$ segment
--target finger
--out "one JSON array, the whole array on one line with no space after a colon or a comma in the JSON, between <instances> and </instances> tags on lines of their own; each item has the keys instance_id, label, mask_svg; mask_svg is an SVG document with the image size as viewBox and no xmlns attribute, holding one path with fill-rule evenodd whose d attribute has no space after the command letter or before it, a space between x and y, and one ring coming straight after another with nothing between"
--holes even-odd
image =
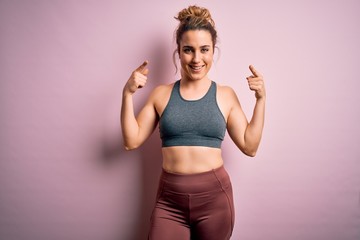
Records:
<instances>
[{"instance_id":1,"label":"finger","mask_svg":"<svg viewBox=\"0 0 360 240\"><path fill-rule=\"evenodd\" d=\"M248 81L248 85L261 85L261 83L257 81Z\"/></svg>"},{"instance_id":2,"label":"finger","mask_svg":"<svg viewBox=\"0 0 360 240\"><path fill-rule=\"evenodd\" d=\"M141 72L135 71L133 74L134 79L147 79L147 76ZM146 68L145 70L147 70Z\"/></svg>"},{"instance_id":3,"label":"finger","mask_svg":"<svg viewBox=\"0 0 360 240\"><path fill-rule=\"evenodd\" d=\"M260 77L261 75L254 67L253 65L249 65L249 68L251 72L252 72L255 77Z\"/></svg>"},{"instance_id":4,"label":"finger","mask_svg":"<svg viewBox=\"0 0 360 240\"><path fill-rule=\"evenodd\" d=\"M147 74L148 76L149 71L150 70L146 68L142 70L141 73L146 76Z\"/></svg>"},{"instance_id":5,"label":"finger","mask_svg":"<svg viewBox=\"0 0 360 240\"><path fill-rule=\"evenodd\" d=\"M138 67L135 71L143 72L142 71L144 70L148 63L147 59L146 61L142 62L144 63Z\"/></svg>"},{"instance_id":6,"label":"finger","mask_svg":"<svg viewBox=\"0 0 360 240\"><path fill-rule=\"evenodd\" d=\"M249 85L250 90L255 91L261 91L262 89L263 88L259 85Z\"/></svg>"},{"instance_id":7,"label":"finger","mask_svg":"<svg viewBox=\"0 0 360 240\"><path fill-rule=\"evenodd\" d=\"M263 82L263 78L260 76L261 77L250 76L246 78L248 82Z\"/></svg>"},{"instance_id":8,"label":"finger","mask_svg":"<svg viewBox=\"0 0 360 240\"><path fill-rule=\"evenodd\" d=\"M146 83L146 78L145 80L139 81L137 85L138 88L140 88L144 87Z\"/></svg>"},{"instance_id":9,"label":"finger","mask_svg":"<svg viewBox=\"0 0 360 240\"><path fill-rule=\"evenodd\" d=\"M263 82L263 79L259 77L248 77L247 80L249 82L255 82L259 83Z\"/></svg>"},{"instance_id":10,"label":"finger","mask_svg":"<svg viewBox=\"0 0 360 240\"><path fill-rule=\"evenodd\" d=\"M252 90L260 90L264 88L262 84L249 84L249 88Z\"/></svg>"},{"instance_id":11,"label":"finger","mask_svg":"<svg viewBox=\"0 0 360 240\"><path fill-rule=\"evenodd\" d=\"M248 79L248 84L263 85L264 84L263 80L254 78L252 79Z\"/></svg>"}]
</instances>

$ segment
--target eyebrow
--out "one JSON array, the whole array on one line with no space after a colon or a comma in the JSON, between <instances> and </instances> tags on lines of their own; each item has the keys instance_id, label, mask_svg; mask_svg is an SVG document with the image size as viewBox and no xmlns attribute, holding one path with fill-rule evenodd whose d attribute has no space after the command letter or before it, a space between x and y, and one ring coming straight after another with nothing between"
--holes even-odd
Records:
<instances>
[{"instance_id":1,"label":"eyebrow","mask_svg":"<svg viewBox=\"0 0 360 240\"><path fill-rule=\"evenodd\" d=\"M182 47L185 48L189 48L193 49L195 47L186 45ZM210 45L202 45L204 46L200 46L200 48L204 48L211 47Z\"/></svg>"}]
</instances>

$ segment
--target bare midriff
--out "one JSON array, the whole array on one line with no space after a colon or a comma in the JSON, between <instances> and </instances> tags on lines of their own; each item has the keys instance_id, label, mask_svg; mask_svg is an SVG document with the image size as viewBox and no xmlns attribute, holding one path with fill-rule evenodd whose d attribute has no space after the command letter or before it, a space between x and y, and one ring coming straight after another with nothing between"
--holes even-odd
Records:
<instances>
[{"instance_id":1,"label":"bare midriff","mask_svg":"<svg viewBox=\"0 0 360 240\"><path fill-rule=\"evenodd\" d=\"M209 171L220 167L223 165L223 161L220 148L216 148L197 146L176 146L172 147L162 147L163 163L163 169L168 172L174 173L187 174L199 173Z\"/></svg>"}]
</instances>

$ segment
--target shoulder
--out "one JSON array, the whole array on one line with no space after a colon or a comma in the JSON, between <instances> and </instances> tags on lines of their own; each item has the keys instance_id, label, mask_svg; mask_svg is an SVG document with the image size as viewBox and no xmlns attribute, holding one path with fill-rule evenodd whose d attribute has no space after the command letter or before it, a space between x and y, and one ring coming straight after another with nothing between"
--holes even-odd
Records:
<instances>
[{"instance_id":1,"label":"shoulder","mask_svg":"<svg viewBox=\"0 0 360 240\"><path fill-rule=\"evenodd\" d=\"M216 82L218 94L219 97L226 100L226 101L233 100L237 100L237 96L235 92L232 87L224 85L221 85L217 83Z\"/></svg>"},{"instance_id":2,"label":"shoulder","mask_svg":"<svg viewBox=\"0 0 360 240\"><path fill-rule=\"evenodd\" d=\"M151 93L150 98L161 99L167 96L170 96L172 90L174 85L174 83L170 83L172 84L160 85L158 86L153 89Z\"/></svg>"},{"instance_id":3,"label":"shoulder","mask_svg":"<svg viewBox=\"0 0 360 240\"><path fill-rule=\"evenodd\" d=\"M158 86L154 88L151 94L151 95L155 95L157 97L162 97L160 96L165 95L171 93L172 90L175 83L170 83L172 84L163 84Z\"/></svg>"},{"instance_id":4,"label":"shoulder","mask_svg":"<svg viewBox=\"0 0 360 240\"><path fill-rule=\"evenodd\" d=\"M158 86L154 88L153 93L156 94L160 94L165 93L172 90L173 86L174 86L175 82L168 84L163 84Z\"/></svg>"},{"instance_id":5,"label":"shoulder","mask_svg":"<svg viewBox=\"0 0 360 240\"><path fill-rule=\"evenodd\" d=\"M217 84L217 92L216 96L219 107L223 114L226 120L229 116L232 110L233 109L240 105L236 94L234 90L230 87Z\"/></svg>"},{"instance_id":6,"label":"shoulder","mask_svg":"<svg viewBox=\"0 0 360 240\"><path fill-rule=\"evenodd\" d=\"M173 87L175 83L174 81L173 83L164 85L160 85L153 89L153 91L151 92L149 100L150 102L155 108L159 115L161 115L165 108L170 98Z\"/></svg>"}]
</instances>

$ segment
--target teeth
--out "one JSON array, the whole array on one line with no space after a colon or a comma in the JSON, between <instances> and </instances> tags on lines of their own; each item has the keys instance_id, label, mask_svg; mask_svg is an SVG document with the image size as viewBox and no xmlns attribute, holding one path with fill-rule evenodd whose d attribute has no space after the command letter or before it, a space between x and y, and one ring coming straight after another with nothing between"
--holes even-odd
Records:
<instances>
[{"instance_id":1,"label":"teeth","mask_svg":"<svg viewBox=\"0 0 360 240\"><path fill-rule=\"evenodd\" d=\"M201 66L191 66L192 69L197 70L199 70L203 67Z\"/></svg>"}]
</instances>

